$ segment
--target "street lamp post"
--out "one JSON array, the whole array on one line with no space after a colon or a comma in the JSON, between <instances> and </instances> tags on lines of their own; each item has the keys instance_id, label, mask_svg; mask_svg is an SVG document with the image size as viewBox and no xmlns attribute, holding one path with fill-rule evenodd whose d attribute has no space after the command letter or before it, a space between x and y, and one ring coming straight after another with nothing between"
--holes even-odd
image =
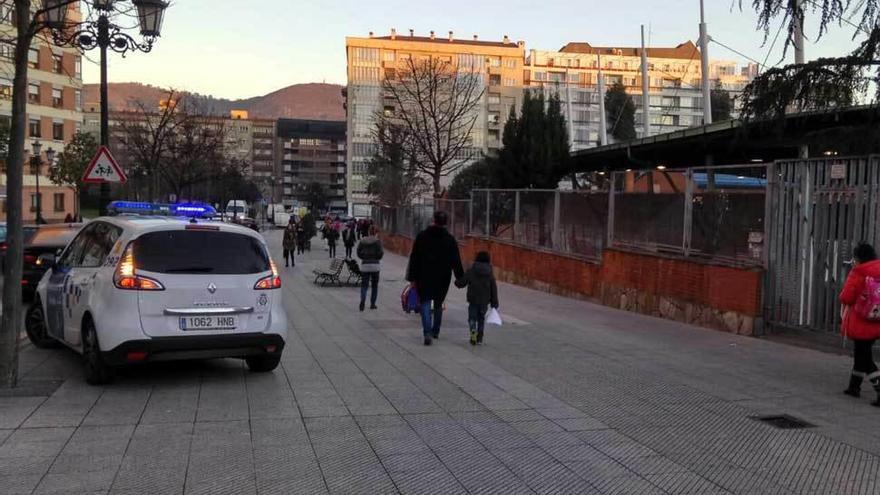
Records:
<instances>
[{"instance_id":1,"label":"street lamp post","mask_svg":"<svg viewBox=\"0 0 880 495\"><path fill-rule=\"evenodd\" d=\"M97 19L74 23L66 21L67 11L70 4L69 0L44 0L46 13L47 25L51 30L54 43L59 46L68 46L76 48L83 52L97 48L100 52L101 131L100 140L101 146L109 146L109 109L107 63L107 49L125 55L129 52L150 52L156 39L160 36L164 13L169 4L166 0L128 0L136 8L139 21L140 32L144 42L139 42L123 31L123 27L113 23L112 18L126 10L119 4L125 4L126 0L92 0L92 7L97 13ZM100 183L100 211L103 216L109 201L109 183Z\"/></svg>"},{"instance_id":2,"label":"street lamp post","mask_svg":"<svg viewBox=\"0 0 880 495\"><path fill-rule=\"evenodd\" d=\"M42 145L38 140L34 140L32 144L31 167L32 174L35 176L35 222L37 225L46 223L42 215L42 200L39 181L41 173L42 161L41 157ZM55 151L50 148L46 152L48 163L50 167L54 164Z\"/></svg>"}]
</instances>

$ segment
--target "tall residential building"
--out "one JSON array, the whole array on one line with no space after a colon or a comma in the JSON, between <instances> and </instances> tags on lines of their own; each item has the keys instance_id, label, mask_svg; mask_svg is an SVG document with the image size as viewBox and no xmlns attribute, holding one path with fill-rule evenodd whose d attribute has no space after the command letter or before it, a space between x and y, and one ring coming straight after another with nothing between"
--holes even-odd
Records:
<instances>
[{"instance_id":1,"label":"tall residential building","mask_svg":"<svg viewBox=\"0 0 880 495\"><path fill-rule=\"evenodd\" d=\"M632 97L636 106L636 132L640 137L643 133L641 49L621 47L594 47L587 43L569 43L557 51L530 50L525 67L525 86L529 89L559 94L569 127L569 132L573 150L595 147L599 140L599 110L598 75L600 66L606 82L606 90L618 82L622 83ZM703 124L700 55L699 48L689 41L675 47L647 48L651 135ZM714 61L710 63L710 77L735 97L754 76L754 68L748 67L738 72L736 62ZM608 119L609 140L614 122L613 118Z\"/></svg>"},{"instance_id":2,"label":"tall residential building","mask_svg":"<svg viewBox=\"0 0 880 495\"><path fill-rule=\"evenodd\" d=\"M348 175L348 202L354 208L369 203L365 178L366 164L376 151L373 143L374 117L379 111L386 111L382 88L382 81L396 75L409 59L439 58L470 72L477 71L485 88L476 125L472 133L472 146L466 153L476 159L501 147L501 131L511 108L518 108L522 95L525 44L521 41L513 42L506 35L502 41L484 41L475 36L471 39L456 39L451 31L445 36L437 36L433 31L427 36L417 36L411 29L408 35L399 35L393 28L389 36L346 37L348 86L345 90L348 128L347 151Z\"/></svg>"},{"instance_id":3,"label":"tall residential building","mask_svg":"<svg viewBox=\"0 0 880 495\"><path fill-rule=\"evenodd\" d=\"M279 119L277 123L277 137L283 190L282 201L285 207L290 207L308 202L305 191L311 184L318 183L322 188L327 199L327 208L336 211L347 211L346 192L346 123L341 121L330 121L291 119Z\"/></svg>"},{"instance_id":4,"label":"tall residential building","mask_svg":"<svg viewBox=\"0 0 880 495\"><path fill-rule=\"evenodd\" d=\"M42 165L39 170L39 181L43 218L50 222L63 220L68 213L74 213L74 194L70 187L53 185L49 180L45 152L50 149L60 153L79 128L82 121L82 58L75 49L55 46L41 36L35 38L29 52L28 88L26 149L29 153L33 140L42 143ZM0 125L9 125L11 113L12 80L14 76L14 44L0 43ZM26 164L23 185L24 222L31 223L35 221L37 200L36 193L37 178L31 166ZM0 34L14 35L12 2L0 2ZM0 197L4 204L0 211L0 219L5 220L5 202L6 197L5 174L0 176ZM75 2L70 7L69 17L74 21L82 17Z\"/></svg>"}]
</instances>

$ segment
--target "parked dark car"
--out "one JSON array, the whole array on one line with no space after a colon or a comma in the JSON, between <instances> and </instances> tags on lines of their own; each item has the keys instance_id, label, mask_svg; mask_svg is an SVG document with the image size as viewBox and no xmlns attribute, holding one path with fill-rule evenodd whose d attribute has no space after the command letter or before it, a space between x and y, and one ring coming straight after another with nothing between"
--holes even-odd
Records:
<instances>
[{"instance_id":1,"label":"parked dark car","mask_svg":"<svg viewBox=\"0 0 880 495\"><path fill-rule=\"evenodd\" d=\"M70 224L56 224L24 227L24 253L22 282L22 293L24 301L30 301L35 293L36 287L43 275L48 268L39 257L44 254L56 254L66 247L83 225L78 223Z\"/></svg>"}]
</instances>

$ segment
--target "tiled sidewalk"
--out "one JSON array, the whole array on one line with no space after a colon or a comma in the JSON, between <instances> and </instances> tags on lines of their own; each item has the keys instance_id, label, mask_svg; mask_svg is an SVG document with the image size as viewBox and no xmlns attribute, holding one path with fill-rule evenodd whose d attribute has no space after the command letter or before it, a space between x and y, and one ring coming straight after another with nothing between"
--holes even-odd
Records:
<instances>
[{"instance_id":1,"label":"tiled sidewalk","mask_svg":"<svg viewBox=\"0 0 880 495\"><path fill-rule=\"evenodd\" d=\"M870 407L867 386L863 401L842 396L850 362L844 357L679 325L503 284L500 288L502 311L514 324L487 330L486 345L474 348L466 343L464 293L453 290L440 341L423 348L417 318L401 313L398 302L405 259L386 255L379 311L357 312L357 289L313 287L308 274L327 256L316 241L314 250L285 276L285 303L294 325L281 370L265 375L250 374L238 360L166 364L125 371L112 386L97 388L84 384L76 357L65 350L24 349L22 364L24 382L35 390L62 383L50 396L0 397L0 493L282 493L558 493L562 494L743 493L880 493L880 409ZM817 426L808 429L780 430L751 419L761 414L790 414ZM280 233L267 234L272 246L280 245Z\"/></svg>"}]
</instances>

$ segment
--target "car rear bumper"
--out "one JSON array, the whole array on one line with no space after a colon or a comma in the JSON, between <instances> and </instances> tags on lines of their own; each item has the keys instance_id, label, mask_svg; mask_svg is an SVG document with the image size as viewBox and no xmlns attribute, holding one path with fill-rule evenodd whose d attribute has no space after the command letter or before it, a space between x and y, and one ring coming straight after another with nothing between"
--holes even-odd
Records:
<instances>
[{"instance_id":1,"label":"car rear bumper","mask_svg":"<svg viewBox=\"0 0 880 495\"><path fill-rule=\"evenodd\" d=\"M253 356L281 355L285 344L284 339L278 334L251 333L243 334L210 335L173 337L162 337L124 342L113 349L101 353L105 363L111 366L147 362L198 359L225 358L241 358Z\"/></svg>"}]
</instances>

